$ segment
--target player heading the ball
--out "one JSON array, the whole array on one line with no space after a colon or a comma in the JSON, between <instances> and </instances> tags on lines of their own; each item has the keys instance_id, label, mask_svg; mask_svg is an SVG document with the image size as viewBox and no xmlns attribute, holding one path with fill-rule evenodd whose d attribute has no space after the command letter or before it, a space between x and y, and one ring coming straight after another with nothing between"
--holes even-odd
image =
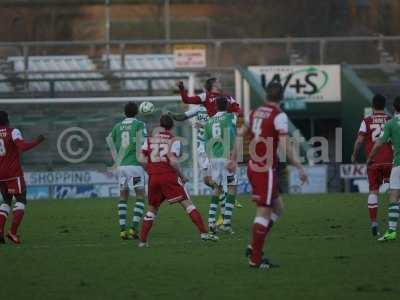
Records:
<instances>
[{"instance_id":1,"label":"player heading the ball","mask_svg":"<svg viewBox=\"0 0 400 300\"><path fill-rule=\"evenodd\" d=\"M217 113L216 98L220 96L226 96L228 100L228 105L227 112L233 113L240 114L241 110L240 109L239 103L237 103L233 97L223 94L220 83L218 79L213 77L206 80L204 87L205 92L201 94L194 96L188 96L188 93L184 86L184 83L181 81L177 84L183 103L190 104L201 105L205 107L209 116L211 117Z\"/></svg>"}]
</instances>

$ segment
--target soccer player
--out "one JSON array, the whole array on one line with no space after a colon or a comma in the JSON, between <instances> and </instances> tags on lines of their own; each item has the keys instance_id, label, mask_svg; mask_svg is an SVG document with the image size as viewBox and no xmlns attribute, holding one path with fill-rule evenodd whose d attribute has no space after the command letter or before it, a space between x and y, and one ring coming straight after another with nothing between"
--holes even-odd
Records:
<instances>
[{"instance_id":1,"label":"soccer player","mask_svg":"<svg viewBox=\"0 0 400 300\"><path fill-rule=\"evenodd\" d=\"M213 195L211 200L214 212L216 213L218 207L218 203L222 204L221 205L221 213L218 220L221 225L223 224L223 219L222 217L224 209L226 195L222 187L217 185L212 179L211 174L211 168L209 159L208 159L205 147L205 127L209 119L207 111L205 107L200 105L196 105L187 111L183 113L175 113L169 112L168 114L176 121L184 121L195 117L195 125L197 128L197 142L198 164L200 171L200 175L203 179L204 183L211 188L219 190L219 197ZM212 215L214 216L209 216L209 224L212 217L213 223L215 223L216 214ZM234 204L239 208L242 207L239 202Z\"/></svg>"},{"instance_id":2,"label":"soccer player","mask_svg":"<svg viewBox=\"0 0 400 300\"><path fill-rule=\"evenodd\" d=\"M240 134L250 133L251 137L250 150L249 148L250 158L248 164L248 176L252 189L252 198L257 206L256 215L252 229L252 240L246 251L246 255L249 256L249 266L262 269L277 266L270 263L267 258L263 257L263 247L267 236L283 209L282 201L279 195L277 167L278 169L278 160L277 151L279 146L284 149L287 159L298 169L300 179L302 183L307 182L307 177L302 166L294 157L292 144L288 140L288 119L286 114L280 110L279 103L283 97L283 88L281 84L273 82L267 86L267 96L265 104L251 112L248 126L245 125Z\"/></svg>"},{"instance_id":3,"label":"soccer player","mask_svg":"<svg viewBox=\"0 0 400 300\"><path fill-rule=\"evenodd\" d=\"M139 228L139 224L144 213L145 205L145 172L138 160L138 154L141 146L147 136L146 125L142 122L135 118L138 112L138 107L136 103L132 102L125 105L125 119L114 126L108 138L108 143L115 158L117 164L117 168L119 176L120 194L120 199L118 203L118 209L120 232L121 239L125 240L138 238ZM130 189L134 189L136 196L136 201L133 210L133 214L131 228L127 229L127 219L128 201Z\"/></svg>"},{"instance_id":4,"label":"soccer player","mask_svg":"<svg viewBox=\"0 0 400 300\"><path fill-rule=\"evenodd\" d=\"M217 109L215 101L217 97L222 96L221 87L220 83L217 78L213 77L206 80L204 88L205 92L199 95L193 96L188 96L187 90L186 90L182 81L178 82L178 86L181 97L183 102L187 104L192 104L201 105L206 108L207 112L210 117L217 113ZM240 114L241 110L239 104L231 97L227 95L228 102L228 106L227 111L233 113Z\"/></svg>"},{"instance_id":5,"label":"soccer player","mask_svg":"<svg viewBox=\"0 0 400 300\"><path fill-rule=\"evenodd\" d=\"M178 121L184 121L195 117L195 125L197 128L197 142L198 164L205 183L208 185L209 183L209 178L208 174L209 170L209 160L206 154L205 147L205 126L209 118L206 108L203 106L195 106L183 113L176 113L168 112L168 115L172 117L173 120Z\"/></svg>"},{"instance_id":6,"label":"soccer player","mask_svg":"<svg viewBox=\"0 0 400 300\"><path fill-rule=\"evenodd\" d=\"M13 215L11 229L7 234L7 238L12 242L16 244L21 244L21 239L17 233L19 227L23 219L27 202L26 195L26 188L23 171L21 165L21 153L29 150L35 147L44 141L44 137L41 135L33 141L29 142L24 140L21 133L18 129L10 127L8 115L6 111L0 111L0 189L4 201L0 206L0 244L4 244L4 230L6 221L10 213L13 199L15 197L16 201L13 208Z\"/></svg>"},{"instance_id":7,"label":"soccer player","mask_svg":"<svg viewBox=\"0 0 400 300\"><path fill-rule=\"evenodd\" d=\"M373 164L381 148L386 144L392 143L394 150L394 161L390 176L390 194L389 198L390 202L388 210L388 228L384 235L377 240L382 241L388 241L395 240L397 236L397 231L398 221L400 214L400 205L399 201L400 195L400 97L396 97L394 101L395 117L385 124L383 136L377 139L373 147L367 160L367 164L369 165Z\"/></svg>"},{"instance_id":8,"label":"soccer player","mask_svg":"<svg viewBox=\"0 0 400 300\"><path fill-rule=\"evenodd\" d=\"M220 96L216 98L217 113L209 119L205 127L205 136L207 152L211 162L211 173L212 181L217 184L214 187L214 194L209 209L209 227L212 232L216 232L215 216L219 198L221 191L220 186L226 188L227 192L223 216L223 226L221 226L221 231L233 233L232 226L232 216L235 203L237 179L236 174L235 140L236 136L236 115L227 112L228 104L228 97Z\"/></svg>"},{"instance_id":9,"label":"soccer player","mask_svg":"<svg viewBox=\"0 0 400 300\"><path fill-rule=\"evenodd\" d=\"M378 235L378 224L377 220L378 206L378 198L379 188L383 183L389 179L392 167L393 155L391 144L386 144L381 147L379 152L367 167L367 171L370 193L368 197L368 208L372 234L374 236ZM356 163L359 150L364 143L366 156L367 158L370 153L374 144L382 135L384 126L390 119L391 117L384 112L386 100L384 96L378 94L373 97L372 103L373 113L371 116L364 118L359 129L358 136L355 142L352 157L352 163Z\"/></svg>"},{"instance_id":10,"label":"soccer player","mask_svg":"<svg viewBox=\"0 0 400 300\"><path fill-rule=\"evenodd\" d=\"M184 184L186 179L182 172L179 161L181 156L182 146L181 142L175 138L171 131L174 125L173 119L167 115L162 115L160 119L160 128L154 129L151 136L146 139L142 147L141 160L149 176L148 193L149 204L147 213L145 214L141 230L139 247L148 247L148 236L161 204L165 201L171 204L178 203L184 208L194 224L195 224L200 234L201 239L207 241L209 240L214 241L219 240L215 235L209 234L204 224L202 217L194 205L185 189Z\"/></svg>"},{"instance_id":11,"label":"soccer player","mask_svg":"<svg viewBox=\"0 0 400 300\"><path fill-rule=\"evenodd\" d=\"M186 90L182 81L178 82L178 86L181 97L183 102L187 104L191 104L198 105L205 108L209 117L210 117L217 113L216 98L220 96L223 96L220 83L218 79L213 77L206 80L204 88L205 92L199 95L193 96L188 96L187 90ZM228 100L227 112L235 113L238 117L241 113L240 105L230 96L226 96ZM222 204L222 211L226 202L226 194L221 192L220 201ZM240 208L243 206L235 199L235 207ZM217 223L221 224L224 220L220 217Z\"/></svg>"}]
</instances>

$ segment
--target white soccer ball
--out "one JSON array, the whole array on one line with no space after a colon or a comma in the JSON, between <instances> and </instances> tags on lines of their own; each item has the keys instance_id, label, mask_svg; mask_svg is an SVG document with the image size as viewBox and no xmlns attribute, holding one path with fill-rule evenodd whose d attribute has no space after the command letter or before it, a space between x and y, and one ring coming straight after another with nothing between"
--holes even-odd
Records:
<instances>
[{"instance_id":1,"label":"white soccer ball","mask_svg":"<svg viewBox=\"0 0 400 300\"><path fill-rule=\"evenodd\" d=\"M146 101L144 102L142 102L139 107L139 112L143 115L150 115L154 113L155 109L155 107L153 103Z\"/></svg>"}]
</instances>

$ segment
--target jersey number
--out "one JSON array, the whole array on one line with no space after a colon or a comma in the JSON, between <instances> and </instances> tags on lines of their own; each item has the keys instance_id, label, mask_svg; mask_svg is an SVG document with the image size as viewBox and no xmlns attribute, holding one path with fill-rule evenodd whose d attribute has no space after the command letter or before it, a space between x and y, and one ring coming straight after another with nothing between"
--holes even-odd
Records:
<instances>
[{"instance_id":1,"label":"jersey number","mask_svg":"<svg viewBox=\"0 0 400 300\"><path fill-rule=\"evenodd\" d=\"M372 131L372 133L371 137L373 142L374 142L382 136L384 131L384 125L386 124L371 124L370 127Z\"/></svg>"},{"instance_id":2,"label":"jersey number","mask_svg":"<svg viewBox=\"0 0 400 300\"><path fill-rule=\"evenodd\" d=\"M261 124L262 126L263 119L259 118L255 118L253 122L252 129L252 131L255 137L259 137L261 134L262 133L262 129Z\"/></svg>"},{"instance_id":3,"label":"jersey number","mask_svg":"<svg viewBox=\"0 0 400 300\"><path fill-rule=\"evenodd\" d=\"M212 134L213 138L220 138L221 136L221 132L222 134L221 130L220 123L214 123L212 126Z\"/></svg>"},{"instance_id":4,"label":"jersey number","mask_svg":"<svg viewBox=\"0 0 400 300\"><path fill-rule=\"evenodd\" d=\"M3 139L0 139L0 156L5 156L6 154L6 152L5 143Z\"/></svg>"},{"instance_id":5,"label":"jersey number","mask_svg":"<svg viewBox=\"0 0 400 300\"><path fill-rule=\"evenodd\" d=\"M151 151L151 157L150 155L151 162L163 162L167 161L167 156L169 148L169 145L167 144L152 144L150 145Z\"/></svg>"},{"instance_id":6,"label":"jersey number","mask_svg":"<svg viewBox=\"0 0 400 300\"><path fill-rule=\"evenodd\" d=\"M121 144L122 148L128 148L130 143L130 136L128 131L123 131L121 134Z\"/></svg>"}]
</instances>

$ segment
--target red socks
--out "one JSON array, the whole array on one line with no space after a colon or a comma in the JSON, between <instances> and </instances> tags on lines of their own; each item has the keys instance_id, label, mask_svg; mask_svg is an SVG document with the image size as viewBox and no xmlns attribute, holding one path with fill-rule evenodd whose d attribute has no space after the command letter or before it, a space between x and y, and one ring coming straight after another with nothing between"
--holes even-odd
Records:
<instances>
[{"instance_id":1,"label":"red socks","mask_svg":"<svg viewBox=\"0 0 400 300\"><path fill-rule=\"evenodd\" d=\"M10 206L4 203L0 205L0 233L4 234L4 229L7 218L11 210Z\"/></svg>"},{"instance_id":2,"label":"red socks","mask_svg":"<svg viewBox=\"0 0 400 300\"><path fill-rule=\"evenodd\" d=\"M252 249L251 262L257 264L261 263L262 257L262 252L264 245L265 239L272 226L268 220L264 218L260 217L256 217L252 228L252 244L251 242Z\"/></svg>"},{"instance_id":3,"label":"red socks","mask_svg":"<svg viewBox=\"0 0 400 300\"><path fill-rule=\"evenodd\" d=\"M203 219L201 215L198 211L194 205L191 205L187 207L186 210L190 217L192 221L196 226L200 234L208 232L204 224Z\"/></svg>"},{"instance_id":4,"label":"red socks","mask_svg":"<svg viewBox=\"0 0 400 300\"><path fill-rule=\"evenodd\" d=\"M151 229L155 218L155 214L151 212L147 212L145 216L144 217L141 228L140 236L140 240L143 242L147 242L148 236L149 233Z\"/></svg>"},{"instance_id":5,"label":"red socks","mask_svg":"<svg viewBox=\"0 0 400 300\"><path fill-rule=\"evenodd\" d=\"M13 212L13 216L11 228L11 234L16 235L19 227L21 223L24 216L24 210L14 210Z\"/></svg>"},{"instance_id":6,"label":"red socks","mask_svg":"<svg viewBox=\"0 0 400 300\"><path fill-rule=\"evenodd\" d=\"M5 215L0 212L0 234L4 233L4 228L7 218Z\"/></svg>"},{"instance_id":7,"label":"red socks","mask_svg":"<svg viewBox=\"0 0 400 300\"><path fill-rule=\"evenodd\" d=\"M376 194L370 194L368 197L368 204L369 216L371 223L372 223L376 222L377 218L378 208L378 198Z\"/></svg>"}]
</instances>

